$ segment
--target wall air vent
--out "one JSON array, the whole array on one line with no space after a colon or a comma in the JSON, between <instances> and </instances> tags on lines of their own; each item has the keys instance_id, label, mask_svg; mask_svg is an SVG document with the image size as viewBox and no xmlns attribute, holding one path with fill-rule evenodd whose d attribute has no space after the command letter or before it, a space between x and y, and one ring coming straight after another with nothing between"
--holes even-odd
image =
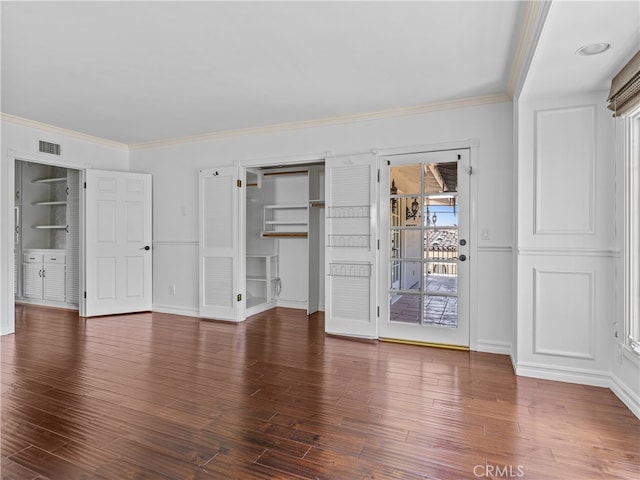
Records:
<instances>
[{"instance_id":1,"label":"wall air vent","mask_svg":"<svg viewBox=\"0 0 640 480\"><path fill-rule=\"evenodd\" d=\"M59 144L57 144L40 140L39 143L39 152L44 153L61 156L61 149Z\"/></svg>"}]
</instances>

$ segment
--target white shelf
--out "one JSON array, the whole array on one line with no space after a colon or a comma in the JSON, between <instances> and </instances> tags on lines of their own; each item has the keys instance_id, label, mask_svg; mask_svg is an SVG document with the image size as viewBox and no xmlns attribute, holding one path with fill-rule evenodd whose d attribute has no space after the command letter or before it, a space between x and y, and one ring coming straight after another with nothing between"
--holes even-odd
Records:
<instances>
[{"instance_id":1,"label":"white shelf","mask_svg":"<svg viewBox=\"0 0 640 480\"><path fill-rule=\"evenodd\" d=\"M67 205L67 201L46 201L42 202L32 202L31 205L38 206L50 206L63 205Z\"/></svg>"},{"instance_id":2,"label":"white shelf","mask_svg":"<svg viewBox=\"0 0 640 480\"><path fill-rule=\"evenodd\" d=\"M32 183L49 183L64 182L68 181L66 177L57 177L55 178L48 178L36 179L32 180Z\"/></svg>"},{"instance_id":3,"label":"white shelf","mask_svg":"<svg viewBox=\"0 0 640 480\"><path fill-rule=\"evenodd\" d=\"M66 229L67 227L67 225L35 225L31 227L35 229Z\"/></svg>"},{"instance_id":4,"label":"white shelf","mask_svg":"<svg viewBox=\"0 0 640 480\"><path fill-rule=\"evenodd\" d=\"M267 225L306 225L309 223L305 220L283 220L281 221L277 220L274 220L270 221L265 221L264 224Z\"/></svg>"}]
</instances>

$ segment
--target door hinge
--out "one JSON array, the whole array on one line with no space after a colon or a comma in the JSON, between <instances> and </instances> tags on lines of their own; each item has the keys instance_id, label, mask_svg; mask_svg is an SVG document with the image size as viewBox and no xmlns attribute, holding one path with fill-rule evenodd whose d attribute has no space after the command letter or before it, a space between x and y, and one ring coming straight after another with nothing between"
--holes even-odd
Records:
<instances>
[{"instance_id":1,"label":"door hinge","mask_svg":"<svg viewBox=\"0 0 640 480\"><path fill-rule=\"evenodd\" d=\"M242 294L238 294L237 296L237 300L239 303L242 299Z\"/></svg>"},{"instance_id":2,"label":"door hinge","mask_svg":"<svg viewBox=\"0 0 640 480\"><path fill-rule=\"evenodd\" d=\"M85 181L83 187L85 190L87 187L87 185Z\"/></svg>"},{"instance_id":3,"label":"door hinge","mask_svg":"<svg viewBox=\"0 0 640 480\"><path fill-rule=\"evenodd\" d=\"M380 169L378 169L377 172L377 182L380 183Z\"/></svg>"},{"instance_id":4,"label":"door hinge","mask_svg":"<svg viewBox=\"0 0 640 480\"><path fill-rule=\"evenodd\" d=\"M242 186L242 182L239 178L237 181L237 187L241 188Z\"/></svg>"},{"instance_id":5,"label":"door hinge","mask_svg":"<svg viewBox=\"0 0 640 480\"><path fill-rule=\"evenodd\" d=\"M380 317L380 308L381 307L377 306L377 317Z\"/></svg>"},{"instance_id":6,"label":"door hinge","mask_svg":"<svg viewBox=\"0 0 640 480\"><path fill-rule=\"evenodd\" d=\"M378 238L377 243L377 249L380 250L380 241Z\"/></svg>"},{"instance_id":7,"label":"door hinge","mask_svg":"<svg viewBox=\"0 0 640 480\"><path fill-rule=\"evenodd\" d=\"M87 298L87 294L85 290L83 297L84 295L85 300Z\"/></svg>"}]
</instances>

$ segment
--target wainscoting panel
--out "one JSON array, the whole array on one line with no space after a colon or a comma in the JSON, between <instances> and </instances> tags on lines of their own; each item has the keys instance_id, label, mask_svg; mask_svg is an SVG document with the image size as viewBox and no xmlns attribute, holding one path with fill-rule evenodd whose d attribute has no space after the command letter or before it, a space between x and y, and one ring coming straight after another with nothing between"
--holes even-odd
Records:
<instances>
[{"instance_id":1,"label":"wainscoting panel","mask_svg":"<svg viewBox=\"0 0 640 480\"><path fill-rule=\"evenodd\" d=\"M579 107L539 111L535 111L534 168L534 235L559 234L595 234L595 228L595 106Z\"/></svg>"},{"instance_id":2,"label":"wainscoting panel","mask_svg":"<svg viewBox=\"0 0 640 480\"><path fill-rule=\"evenodd\" d=\"M533 353L585 359L594 359L594 328L595 306L594 271L565 271L534 268Z\"/></svg>"}]
</instances>

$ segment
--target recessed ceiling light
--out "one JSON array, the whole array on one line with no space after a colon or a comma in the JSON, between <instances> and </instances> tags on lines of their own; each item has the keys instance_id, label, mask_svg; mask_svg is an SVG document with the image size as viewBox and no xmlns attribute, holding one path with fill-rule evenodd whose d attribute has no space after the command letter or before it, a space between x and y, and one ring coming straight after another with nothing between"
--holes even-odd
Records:
<instances>
[{"instance_id":1,"label":"recessed ceiling light","mask_svg":"<svg viewBox=\"0 0 640 480\"><path fill-rule=\"evenodd\" d=\"M609 49L611 45L608 43L595 43L593 44L585 45L580 48L575 52L577 55L588 56L597 55L602 53Z\"/></svg>"}]
</instances>

